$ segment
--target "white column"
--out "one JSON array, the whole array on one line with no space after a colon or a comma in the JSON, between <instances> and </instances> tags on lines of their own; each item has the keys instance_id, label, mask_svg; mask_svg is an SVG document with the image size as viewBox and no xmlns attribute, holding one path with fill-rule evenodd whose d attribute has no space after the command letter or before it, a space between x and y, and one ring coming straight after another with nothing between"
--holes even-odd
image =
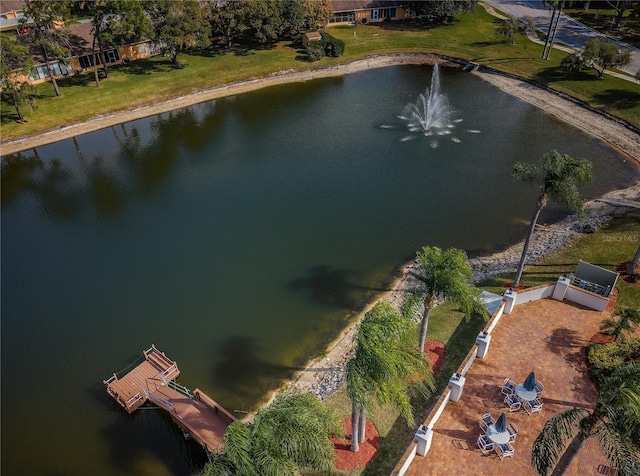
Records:
<instances>
[{"instance_id":1,"label":"white column","mask_svg":"<svg viewBox=\"0 0 640 476\"><path fill-rule=\"evenodd\" d=\"M456 373L451 378L448 385L451 389L450 397L450 401L457 402L460 398L462 394L464 386L466 380L465 377L460 375Z\"/></svg>"},{"instance_id":2,"label":"white column","mask_svg":"<svg viewBox=\"0 0 640 476\"><path fill-rule=\"evenodd\" d=\"M516 292L511 290L507 290L503 295L503 300L505 303L504 314L510 314L515 306L517 298L517 294Z\"/></svg>"},{"instance_id":3,"label":"white column","mask_svg":"<svg viewBox=\"0 0 640 476\"><path fill-rule=\"evenodd\" d=\"M484 358L488 352L491 339L491 335L484 332L481 332L476 339L476 344L478 345L477 356L479 358Z\"/></svg>"}]
</instances>

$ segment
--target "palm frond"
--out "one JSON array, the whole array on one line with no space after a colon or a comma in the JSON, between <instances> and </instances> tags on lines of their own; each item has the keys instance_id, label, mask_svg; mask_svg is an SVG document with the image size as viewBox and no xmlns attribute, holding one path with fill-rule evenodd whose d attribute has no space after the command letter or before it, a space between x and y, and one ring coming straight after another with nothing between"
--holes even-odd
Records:
<instances>
[{"instance_id":1,"label":"palm frond","mask_svg":"<svg viewBox=\"0 0 640 476\"><path fill-rule=\"evenodd\" d=\"M580 421L591 414L583 409L573 408L556 415L546 422L542 430L533 443L531 453L531 464L540 476L546 476L552 471L564 452L570 440L578 433Z\"/></svg>"},{"instance_id":2,"label":"palm frond","mask_svg":"<svg viewBox=\"0 0 640 476\"><path fill-rule=\"evenodd\" d=\"M235 465L231 461L225 452L216 453L211 453L209 460L205 465L202 471L202 476L233 476L238 474L235 470Z\"/></svg>"},{"instance_id":3,"label":"palm frond","mask_svg":"<svg viewBox=\"0 0 640 476\"><path fill-rule=\"evenodd\" d=\"M620 433L614 425L609 423L604 423L598 427L596 437L602 452L611 467L616 468L620 476L631 476L639 474L640 466L640 456L638 452L638 448L624 435Z\"/></svg>"},{"instance_id":4,"label":"palm frond","mask_svg":"<svg viewBox=\"0 0 640 476\"><path fill-rule=\"evenodd\" d=\"M253 465L252 452L252 446L253 436L249 426L239 421L234 421L229 426L226 431L224 439L225 443L225 451L230 460L236 467L238 474L253 476L257 474Z\"/></svg>"}]
</instances>

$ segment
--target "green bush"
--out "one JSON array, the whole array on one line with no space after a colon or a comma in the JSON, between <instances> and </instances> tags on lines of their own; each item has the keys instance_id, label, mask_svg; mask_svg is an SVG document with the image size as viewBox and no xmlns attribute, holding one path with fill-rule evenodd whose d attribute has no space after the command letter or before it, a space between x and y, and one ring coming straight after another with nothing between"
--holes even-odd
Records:
<instances>
[{"instance_id":1,"label":"green bush","mask_svg":"<svg viewBox=\"0 0 640 476\"><path fill-rule=\"evenodd\" d=\"M345 43L341 40L338 39L327 33L322 33L322 39L320 40L309 42L306 49L308 57L310 61L316 61L320 59L325 55L331 57L339 57L344 53L345 47Z\"/></svg>"},{"instance_id":2,"label":"green bush","mask_svg":"<svg viewBox=\"0 0 640 476\"><path fill-rule=\"evenodd\" d=\"M319 61L323 57L324 53L324 47L321 41L313 41L308 43L306 50L308 57L309 61Z\"/></svg>"},{"instance_id":3,"label":"green bush","mask_svg":"<svg viewBox=\"0 0 640 476\"><path fill-rule=\"evenodd\" d=\"M325 32L326 33L322 33L322 41L325 45L325 55L333 57L338 57L344 54L345 47L345 43L341 40L340 40Z\"/></svg>"},{"instance_id":4,"label":"green bush","mask_svg":"<svg viewBox=\"0 0 640 476\"><path fill-rule=\"evenodd\" d=\"M640 358L640 338L624 339L619 342L614 342L606 344L596 344L591 346L588 351L588 358L589 362L595 369L599 369L605 371L610 371L628 361Z\"/></svg>"}]
</instances>

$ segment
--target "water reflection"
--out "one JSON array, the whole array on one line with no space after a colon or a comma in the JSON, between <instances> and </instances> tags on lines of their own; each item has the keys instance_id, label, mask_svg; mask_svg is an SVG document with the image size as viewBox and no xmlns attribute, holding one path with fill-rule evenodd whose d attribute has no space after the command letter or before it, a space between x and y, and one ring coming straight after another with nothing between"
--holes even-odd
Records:
<instances>
[{"instance_id":1,"label":"water reflection","mask_svg":"<svg viewBox=\"0 0 640 476\"><path fill-rule=\"evenodd\" d=\"M102 144L98 152L89 146L84 150L76 137L70 139L78 164L73 164L68 158L54 157L42 160L37 148L2 158L1 194L3 208L8 207L22 195L31 195L37 199L45 213L52 218L71 221L81 213L83 204L92 204L91 211L99 219L109 219L122 214L133 201L158 191L170 181L175 170L181 147L191 150L197 150L214 137L222 117L217 113L215 102L196 107L169 112L149 119L149 133L141 132L136 122L111 127L113 153L109 144Z\"/></svg>"}]
</instances>

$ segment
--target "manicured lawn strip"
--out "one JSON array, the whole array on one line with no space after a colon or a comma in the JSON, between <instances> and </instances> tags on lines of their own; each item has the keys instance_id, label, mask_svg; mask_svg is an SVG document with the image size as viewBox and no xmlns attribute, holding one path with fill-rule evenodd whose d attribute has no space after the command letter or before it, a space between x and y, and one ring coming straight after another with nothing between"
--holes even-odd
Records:
<instances>
[{"instance_id":1,"label":"manicured lawn strip","mask_svg":"<svg viewBox=\"0 0 640 476\"><path fill-rule=\"evenodd\" d=\"M223 49L202 51L180 56L183 68L173 68L166 57L158 57L112 68L109 79L101 81L99 89L94 86L93 73L59 81L62 93L60 98L53 97L52 86L48 83L37 86L41 96L35 113L26 112L27 124L15 124L13 108L3 101L1 105L2 119L1 133L3 142L34 135L63 126L84 121L92 117L132 109L222 85L266 76L272 72L323 68L378 54L409 52L430 52L468 59L499 70L534 80L571 95L640 126L640 85L608 76L603 80L597 80L594 72L585 73L578 78L569 79L557 68L565 53L554 51L549 61L540 60L542 46L531 42L521 35L514 46L494 33L501 22L479 7L475 12L459 16L452 25L424 28L412 22L383 22L377 25L341 26L331 28L331 34L346 42L345 55L339 58L326 58L314 63L303 61L304 53L284 41L269 49L228 52Z\"/></svg>"},{"instance_id":2,"label":"manicured lawn strip","mask_svg":"<svg viewBox=\"0 0 640 476\"><path fill-rule=\"evenodd\" d=\"M631 259L640 243L640 210L631 212L614 220L594 233L581 236L574 244L549 257L542 263L526 268L521 281L528 287L555 282L559 276L574 271L579 259L612 270L617 263ZM446 346L444 363L435 377L437 389L429 402L415 402L416 426L424 421L433 405L471 348L478 333L484 328L485 322L480 319L474 319L468 324L464 321L462 313L452 304L446 303L434 309L431 314L427 339L441 340ZM343 474L356 475L389 475L415 434L415 427L408 427L395 409L386 407L374 409L369 415L381 436L381 447L377 455L365 469ZM617 286L619 290L618 307L640 307L640 289L619 280ZM327 405L342 416L350 415L351 406L344 387L328 399ZM510 274L487 280L480 284L481 289L501 294L505 291L504 284L514 277Z\"/></svg>"}]
</instances>

